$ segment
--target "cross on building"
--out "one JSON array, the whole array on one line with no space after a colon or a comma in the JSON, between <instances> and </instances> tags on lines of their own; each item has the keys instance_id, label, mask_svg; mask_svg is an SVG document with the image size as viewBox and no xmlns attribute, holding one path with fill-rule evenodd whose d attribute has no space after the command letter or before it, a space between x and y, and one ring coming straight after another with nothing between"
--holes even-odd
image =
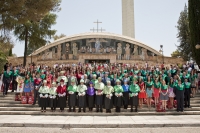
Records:
<instances>
[{"instance_id":1,"label":"cross on building","mask_svg":"<svg viewBox=\"0 0 200 133\"><path fill-rule=\"evenodd\" d=\"M95 22L93 22L97 24L97 29L93 29L95 28L89 30L94 32L97 31L97 32L101 31L102 32L106 30L101 28L100 30L99 28L99 24L103 22L99 22L98 20Z\"/></svg>"}]
</instances>

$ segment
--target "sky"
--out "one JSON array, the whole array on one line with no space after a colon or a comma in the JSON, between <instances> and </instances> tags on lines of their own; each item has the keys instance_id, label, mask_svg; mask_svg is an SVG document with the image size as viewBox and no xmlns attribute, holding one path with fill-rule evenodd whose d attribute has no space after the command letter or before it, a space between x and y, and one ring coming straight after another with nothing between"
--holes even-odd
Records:
<instances>
[{"instance_id":1,"label":"sky","mask_svg":"<svg viewBox=\"0 0 200 133\"><path fill-rule=\"evenodd\" d=\"M176 27L180 14L188 0L134 0L135 26L135 39L146 44L154 49L159 50L161 45L163 45L164 56L171 56L171 53L176 50L176 46L174 46L179 44L177 37L177 31ZM98 26L106 30L105 32L115 33L118 34L122 34L122 7L121 0L62 0L61 7L61 11L56 14L58 15L56 24L51 28L57 30L57 35L60 35L62 33L68 36L81 33L90 32L90 29L97 27L94 23L97 19L103 23ZM23 56L24 50L24 42L19 42L14 40L15 44L13 51L17 56Z\"/></svg>"}]
</instances>

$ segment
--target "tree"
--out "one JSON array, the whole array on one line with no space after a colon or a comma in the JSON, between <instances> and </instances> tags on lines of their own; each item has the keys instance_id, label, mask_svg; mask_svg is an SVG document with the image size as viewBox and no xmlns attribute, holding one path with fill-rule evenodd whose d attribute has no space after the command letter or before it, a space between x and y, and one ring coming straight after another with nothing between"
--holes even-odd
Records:
<instances>
[{"instance_id":1,"label":"tree","mask_svg":"<svg viewBox=\"0 0 200 133\"><path fill-rule=\"evenodd\" d=\"M176 27L178 31L177 38L178 38L180 43L177 47L176 53L174 53L176 57L177 52L178 54L179 52L179 56L183 58L186 61L190 60L191 54L190 38L189 29L188 12L187 6L185 5L184 9L180 14L179 21L178 19L177 25Z\"/></svg>"},{"instance_id":2,"label":"tree","mask_svg":"<svg viewBox=\"0 0 200 133\"><path fill-rule=\"evenodd\" d=\"M37 2L34 0L1 0L0 3L0 28L2 37L3 36L8 36L10 31L15 31L15 35L19 38L18 39L25 42L24 59L24 67L26 64L26 59L28 43L31 48L34 44L37 46L42 44L46 43L47 38L48 38L55 34L55 30L38 31L42 28L41 27L44 29L51 29L52 24L48 24L52 22L53 22L54 17L52 17L56 15L50 13L56 12L60 10L60 6L61 0L37 0ZM49 21L50 22L43 23L41 22L45 22L45 20ZM39 44L36 45L36 43L36 42ZM35 39L35 41L32 40ZM19 29L22 28L21 30Z\"/></svg>"},{"instance_id":3,"label":"tree","mask_svg":"<svg viewBox=\"0 0 200 133\"><path fill-rule=\"evenodd\" d=\"M33 22L29 21L25 22L27 23L21 24L16 25L15 29L14 30L14 34L20 41L24 41L25 45L24 54L24 59L23 64L25 67L26 63L26 59L28 47L31 52L29 51L31 53L37 48L38 48L45 45L51 37L52 36L54 35L56 31L55 30L51 30L51 26L56 23L56 15L51 13L49 13L42 19L38 22Z\"/></svg>"},{"instance_id":4,"label":"tree","mask_svg":"<svg viewBox=\"0 0 200 133\"><path fill-rule=\"evenodd\" d=\"M61 0L37 0L37 2L34 0L0 0L0 30L3 30L5 35L8 32L13 30L15 26L15 24L22 24L27 22L28 21L37 22L41 20L45 15L51 11L52 12L59 11L60 9L59 5L60 7Z\"/></svg>"},{"instance_id":5,"label":"tree","mask_svg":"<svg viewBox=\"0 0 200 133\"><path fill-rule=\"evenodd\" d=\"M64 37L67 35L63 34L60 34L62 35L57 35L53 36L54 41Z\"/></svg>"},{"instance_id":6,"label":"tree","mask_svg":"<svg viewBox=\"0 0 200 133\"><path fill-rule=\"evenodd\" d=\"M181 57L181 53L177 50L175 51L171 54L172 57L176 57L177 58Z\"/></svg>"},{"instance_id":7,"label":"tree","mask_svg":"<svg viewBox=\"0 0 200 133\"><path fill-rule=\"evenodd\" d=\"M189 21L190 37L190 43L192 55L192 57L196 62L199 66L200 64L200 49L196 49L196 47L195 46L200 43L200 22L199 24L200 20L200 0L189 0L188 5L189 3Z\"/></svg>"},{"instance_id":8,"label":"tree","mask_svg":"<svg viewBox=\"0 0 200 133\"><path fill-rule=\"evenodd\" d=\"M13 47L12 41L11 41L9 37L4 37L0 36L0 72L3 68L3 66L7 61L7 57L9 54L10 49L14 48Z\"/></svg>"}]
</instances>

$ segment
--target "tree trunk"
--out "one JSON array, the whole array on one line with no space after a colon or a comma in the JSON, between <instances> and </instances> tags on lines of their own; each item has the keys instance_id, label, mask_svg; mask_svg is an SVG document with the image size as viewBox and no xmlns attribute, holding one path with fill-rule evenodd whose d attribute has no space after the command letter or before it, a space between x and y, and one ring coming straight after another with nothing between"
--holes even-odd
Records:
<instances>
[{"instance_id":1,"label":"tree trunk","mask_svg":"<svg viewBox=\"0 0 200 133\"><path fill-rule=\"evenodd\" d=\"M23 66L25 67L26 66L26 62L27 50L28 36L28 31L26 27L25 32L25 44L24 53Z\"/></svg>"}]
</instances>

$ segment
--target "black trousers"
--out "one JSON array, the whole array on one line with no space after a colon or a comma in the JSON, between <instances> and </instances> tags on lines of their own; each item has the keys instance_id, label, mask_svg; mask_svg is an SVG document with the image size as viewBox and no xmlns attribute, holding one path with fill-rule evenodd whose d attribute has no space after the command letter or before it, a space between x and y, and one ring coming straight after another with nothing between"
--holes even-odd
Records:
<instances>
[{"instance_id":1,"label":"black trousers","mask_svg":"<svg viewBox=\"0 0 200 133\"><path fill-rule=\"evenodd\" d=\"M185 89L185 107L189 107L190 105L190 99L191 89Z\"/></svg>"},{"instance_id":2,"label":"black trousers","mask_svg":"<svg viewBox=\"0 0 200 133\"><path fill-rule=\"evenodd\" d=\"M182 90L176 90L176 94L177 106L177 111L183 111L184 97L184 91Z\"/></svg>"},{"instance_id":3,"label":"black trousers","mask_svg":"<svg viewBox=\"0 0 200 133\"><path fill-rule=\"evenodd\" d=\"M64 110L64 108L60 108L60 110Z\"/></svg>"},{"instance_id":4,"label":"black trousers","mask_svg":"<svg viewBox=\"0 0 200 133\"><path fill-rule=\"evenodd\" d=\"M46 110L46 107L41 107L41 110Z\"/></svg>"},{"instance_id":5,"label":"black trousers","mask_svg":"<svg viewBox=\"0 0 200 133\"><path fill-rule=\"evenodd\" d=\"M69 106L69 111L71 111L72 106ZM75 106L73 106L73 111L75 111Z\"/></svg>"},{"instance_id":6,"label":"black trousers","mask_svg":"<svg viewBox=\"0 0 200 133\"><path fill-rule=\"evenodd\" d=\"M14 78L12 82L12 91L17 90L17 84L19 83L16 82L16 78Z\"/></svg>"},{"instance_id":7,"label":"black trousers","mask_svg":"<svg viewBox=\"0 0 200 133\"><path fill-rule=\"evenodd\" d=\"M39 93L38 95L38 90L34 89L34 100L33 104L36 104L36 98L37 100Z\"/></svg>"},{"instance_id":8,"label":"black trousers","mask_svg":"<svg viewBox=\"0 0 200 133\"><path fill-rule=\"evenodd\" d=\"M133 105L131 105L131 111L133 111ZM135 106L135 111L137 111L137 107L139 106Z\"/></svg>"},{"instance_id":9,"label":"black trousers","mask_svg":"<svg viewBox=\"0 0 200 133\"><path fill-rule=\"evenodd\" d=\"M99 108L101 112L102 110L102 105L96 105L96 110L99 111Z\"/></svg>"},{"instance_id":10,"label":"black trousers","mask_svg":"<svg viewBox=\"0 0 200 133\"><path fill-rule=\"evenodd\" d=\"M116 112L121 112L121 111L120 107L116 106Z\"/></svg>"},{"instance_id":11,"label":"black trousers","mask_svg":"<svg viewBox=\"0 0 200 133\"><path fill-rule=\"evenodd\" d=\"M51 107L51 110L56 110L56 107Z\"/></svg>"},{"instance_id":12,"label":"black trousers","mask_svg":"<svg viewBox=\"0 0 200 133\"><path fill-rule=\"evenodd\" d=\"M5 81L4 84L4 90L3 94L6 95L7 95L8 90L10 83L9 81L9 83Z\"/></svg>"}]
</instances>

